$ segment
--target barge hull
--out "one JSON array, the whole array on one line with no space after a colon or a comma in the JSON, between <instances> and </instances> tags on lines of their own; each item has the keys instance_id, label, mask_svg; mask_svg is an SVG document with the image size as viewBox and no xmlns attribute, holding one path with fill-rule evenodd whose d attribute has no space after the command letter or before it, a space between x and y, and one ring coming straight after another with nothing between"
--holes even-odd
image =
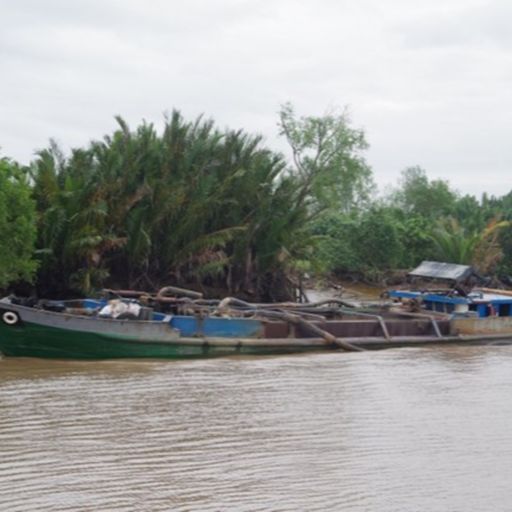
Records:
<instances>
[{"instance_id":1,"label":"barge hull","mask_svg":"<svg viewBox=\"0 0 512 512\"><path fill-rule=\"evenodd\" d=\"M0 325L0 351L4 356L17 357L34 357L52 359L98 360L128 358L169 359L180 359L203 358L236 355L271 355L297 353L311 351L337 350L336 346L328 344L321 338L278 338L272 339L238 338L180 338L166 341L158 340L141 340L133 337L86 332L70 331L63 329L26 323L21 327L7 330ZM358 337L342 338L344 342L366 350L378 350L396 348L459 345L491 345L512 344L512 335L496 334L486 335L434 336L415 336L385 338L381 337L362 338Z\"/></svg>"}]
</instances>

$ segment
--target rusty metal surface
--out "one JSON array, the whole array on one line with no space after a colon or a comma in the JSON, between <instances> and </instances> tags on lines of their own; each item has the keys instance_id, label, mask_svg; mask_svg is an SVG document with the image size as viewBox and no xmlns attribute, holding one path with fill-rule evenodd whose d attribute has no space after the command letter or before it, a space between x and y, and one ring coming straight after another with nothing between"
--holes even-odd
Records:
<instances>
[{"instance_id":1,"label":"rusty metal surface","mask_svg":"<svg viewBox=\"0 0 512 512\"><path fill-rule=\"evenodd\" d=\"M315 322L313 323L316 325L339 338L348 337L358 338L381 336L383 335L382 327L377 320L369 319L360 319L348 320ZM390 336L411 336L432 335L436 334L431 321L427 319L386 319L385 324L389 332ZM437 321L441 334L446 335L450 333L450 324L448 320ZM311 334L305 329L299 326L296 331L297 338L304 338L311 337Z\"/></svg>"},{"instance_id":2,"label":"rusty metal surface","mask_svg":"<svg viewBox=\"0 0 512 512\"><path fill-rule=\"evenodd\" d=\"M408 274L409 276L433 279L451 280L457 282L468 278L473 273L473 269L470 266L439 262L431 261L423 261L419 266Z\"/></svg>"},{"instance_id":3,"label":"rusty metal surface","mask_svg":"<svg viewBox=\"0 0 512 512\"><path fill-rule=\"evenodd\" d=\"M290 334L290 325L286 322L278 322L265 321L263 324L263 334L264 338L288 338Z\"/></svg>"},{"instance_id":4,"label":"rusty metal surface","mask_svg":"<svg viewBox=\"0 0 512 512\"><path fill-rule=\"evenodd\" d=\"M500 317L492 316L494 317L478 318L454 318L452 321L452 328L454 333L467 334L512 334L512 317Z\"/></svg>"}]
</instances>

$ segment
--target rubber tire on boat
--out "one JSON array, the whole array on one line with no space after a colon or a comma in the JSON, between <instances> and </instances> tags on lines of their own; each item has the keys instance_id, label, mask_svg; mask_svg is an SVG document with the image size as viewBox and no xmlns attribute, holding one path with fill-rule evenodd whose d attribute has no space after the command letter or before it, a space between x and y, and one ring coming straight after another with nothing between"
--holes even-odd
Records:
<instances>
[{"instance_id":1,"label":"rubber tire on boat","mask_svg":"<svg viewBox=\"0 0 512 512\"><path fill-rule=\"evenodd\" d=\"M19 317L17 313L10 311L5 311L2 315L2 321L6 324L10 326L15 325L20 321Z\"/></svg>"}]
</instances>

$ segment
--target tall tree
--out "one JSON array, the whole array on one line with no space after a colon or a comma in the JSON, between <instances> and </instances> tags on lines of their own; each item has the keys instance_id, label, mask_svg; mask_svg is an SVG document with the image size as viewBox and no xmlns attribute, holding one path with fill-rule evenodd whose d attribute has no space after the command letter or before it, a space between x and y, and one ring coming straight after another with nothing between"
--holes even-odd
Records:
<instances>
[{"instance_id":1,"label":"tall tree","mask_svg":"<svg viewBox=\"0 0 512 512\"><path fill-rule=\"evenodd\" d=\"M432 180L429 179L424 169L418 166L406 168L402 173L401 187L395 193L393 198L396 204L406 212L416 214L433 220L445 216L453 214L458 195L451 189L448 182L440 179Z\"/></svg>"},{"instance_id":2,"label":"tall tree","mask_svg":"<svg viewBox=\"0 0 512 512\"><path fill-rule=\"evenodd\" d=\"M36 235L35 214L35 205L30 196L30 189L25 174L20 167L6 158L1 158L0 163L0 229L3 239L0 245L0 288L5 288L12 282L20 280L31 281L36 268L36 263L33 258Z\"/></svg>"},{"instance_id":3,"label":"tall tree","mask_svg":"<svg viewBox=\"0 0 512 512\"><path fill-rule=\"evenodd\" d=\"M301 200L312 199L312 207L316 210L330 208L345 212L349 212L359 207L368 200L373 189L372 172L362 154L368 147L363 131L352 127L347 111L339 112L331 111L322 116L308 116L298 117L292 105L288 103L281 107L279 114L279 123L280 133L284 135L291 149L295 172L302 182Z\"/></svg>"}]
</instances>

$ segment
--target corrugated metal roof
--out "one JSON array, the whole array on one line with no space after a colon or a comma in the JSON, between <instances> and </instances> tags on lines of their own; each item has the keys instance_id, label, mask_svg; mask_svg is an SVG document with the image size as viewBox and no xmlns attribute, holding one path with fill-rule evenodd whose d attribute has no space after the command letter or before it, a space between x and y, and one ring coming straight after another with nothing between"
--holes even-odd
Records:
<instances>
[{"instance_id":1,"label":"corrugated metal roof","mask_svg":"<svg viewBox=\"0 0 512 512\"><path fill-rule=\"evenodd\" d=\"M456 281L460 281L466 279L474 272L471 266L431 261L423 261L418 267L409 273L409 276L436 279L440 279Z\"/></svg>"}]
</instances>

